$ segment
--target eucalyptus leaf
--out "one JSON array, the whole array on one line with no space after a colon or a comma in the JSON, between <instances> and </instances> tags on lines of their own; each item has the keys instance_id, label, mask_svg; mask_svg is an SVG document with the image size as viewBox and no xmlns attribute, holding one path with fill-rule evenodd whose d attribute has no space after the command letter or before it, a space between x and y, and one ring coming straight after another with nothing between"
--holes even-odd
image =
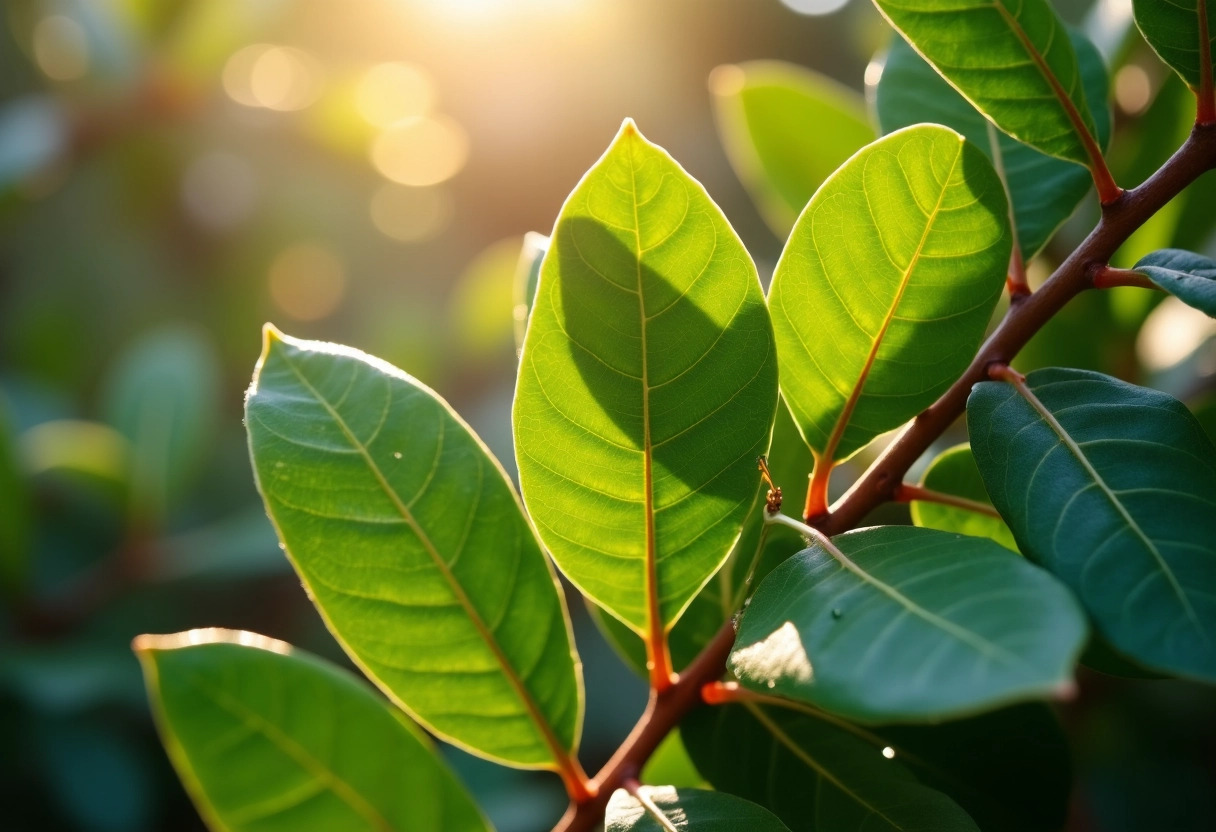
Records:
<instances>
[{"instance_id":1,"label":"eucalyptus leaf","mask_svg":"<svg viewBox=\"0 0 1216 832\"><path fill-rule=\"evenodd\" d=\"M1071 684L1072 668L1087 636L1086 622L1071 593L1052 576L990 540L913 527L885 526L850 532L832 539L839 556L817 543L775 569L759 587L742 619L728 667L745 687L803 702L848 718L871 722L933 720L975 713L994 706L1052 694Z\"/></svg>"},{"instance_id":2,"label":"eucalyptus leaf","mask_svg":"<svg viewBox=\"0 0 1216 832\"><path fill-rule=\"evenodd\" d=\"M990 539L1013 551L1018 551L1012 532L1002 519L966 509L931 501L913 500L910 505L912 521L918 526ZM932 461L922 477L921 486L931 490L977 502L993 508L969 445L962 444L943 451Z\"/></svg>"},{"instance_id":3,"label":"eucalyptus leaf","mask_svg":"<svg viewBox=\"0 0 1216 832\"><path fill-rule=\"evenodd\" d=\"M586 595L643 636L669 629L729 554L756 499L756 459L768 446L777 400L776 353L757 273L744 247L708 194L665 151L649 143L628 120L607 152L585 176L561 210L544 263L522 355L513 416L516 451L523 495L541 538L563 572Z\"/></svg>"},{"instance_id":4,"label":"eucalyptus leaf","mask_svg":"<svg viewBox=\"0 0 1216 832\"><path fill-rule=\"evenodd\" d=\"M490 759L522 767L560 768L577 744L582 708L581 680L564 603L554 577L501 467L463 421L432 391L396 368L350 348L290 338L267 326L263 353L246 401L246 421L258 487L288 555L331 631L360 667L396 702L438 735Z\"/></svg>"},{"instance_id":5,"label":"eucalyptus leaf","mask_svg":"<svg viewBox=\"0 0 1216 832\"><path fill-rule=\"evenodd\" d=\"M1216 57L1216 3L1211 0L1132 0L1135 22L1148 43L1167 65L1177 72L1192 89L1198 90L1201 86L1201 76L1206 66L1202 58L1203 49L1207 51L1206 72L1211 73ZM1205 4L1208 40L1205 44L1201 38L1200 15L1200 3Z\"/></svg>"},{"instance_id":6,"label":"eucalyptus leaf","mask_svg":"<svg viewBox=\"0 0 1216 832\"><path fill-rule=\"evenodd\" d=\"M212 829L230 832L329 832L340 829L352 832L472 832L489 828L464 787L439 759L428 740L397 711L345 671L283 643L250 633L220 630L197 630L168 636L141 636L135 643L162 738L174 766L200 812Z\"/></svg>"},{"instance_id":7,"label":"eucalyptus leaf","mask_svg":"<svg viewBox=\"0 0 1216 832\"><path fill-rule=\"evenodd\" d=\"M730 832L789 832L788 828L769 812L758 805L734 796L713 791L665 786L642 786L636 798L623 789L616 790L608 804L605 819L605 832Z\"/></svg>"},{"instance_id":8,"label":"eucalyptus leaf","mask_svg":"<svg viewBox=\"0 0 1216 832\"><path fill-rule=\"evenodd\" d=\"M922 125L891 133L855 155L818 191L798 221L777 266L768 298L782 367L781 390L800 431L817 457L828 464L844 459L882 432L895 428L929 405L956 379L975 353L1005 282L1011 247L1005 190L985 154L954 131L941 126Z\"/></svg>"},{"instance_id":9,"label":"eucalyptus leaf","mask_svg":"<svg viewBox=\"0 0 1216 832\"><path fill-rule=\"evenodd\" d=\"M884 134L921 122L936 122L957 130L993 159L1004 181L1012 205L1017 242L1023 261L1028 262L1039 252L1092 188L1092 178L1087 168L1041 152L993 128L990 122L956 91L904 40L896 37L888 50L879 80L872 87L878 119ZM1108 76L1101 56L1088 38L1073 29L1068 32L1078 59L1081 78L1100 147L1106 147L1111 135Z\"/></svg>"},{"instance_id":10,"label":"eucalyptus leaf","mask_svg":"<svg viewBox=\"0 0 1216 832\"><path fill-rule=\"evenodd\" d=\"M1216 260L1187 251L1176 249L1166 249L1149 253L1135 264L1135 270L1144 274L1160 287L1189 305L1212 317L1216 317Z\"/></svg>"},{"instance_id":11,"label":"eucalyptus leaf","mask_svg":"<svg viewBox=\"0 0 1216 832\"><path fill-rule=\"evenodd\" d=\"M875 137L862 96L827 77L794 64L775 61L755 61L717 67L709 78L719 136L732 166L775 234L784 239L808 201L833 171Z\"/></svg>"},{"instance_id":12,"label":"eucalyptus leaf","mask_svg":"<svg viewBox=\"0 0 1216 832\"><path fill-rule=\"evenodd\" d=\"M1047 154L1088 166L1091 161L1087 144L1093 141L1095 126L1087 103L1078 61L1064 25L1046 0L873 0L881 12L915 49L979 111L1007 134Z\"/></svg>"},{"instance_id":13,"label":"eucalyptus leaf","mask_svg":"<svg viewBox=\"0 0 1216 832\"><path fill-rule=\"evenodd\" d=\"M1026 383L1036 401L1028 401L1010 383L985 382L975 386L968 402L968 424L974 453L992 500L1010 526L1021 550L1054 573L1077 594L1101 633L1115 649L1149 668L1216 682L1216 449L1196 420L1180 402L1164 394L1090 371L1050 368L1028 374Z\"/></svg>"},{"instance_id":14,"label":"eucalyptus leaf","mask_svg":"<svg viewBox=\"0 0 1216 832\"><path fill-rule=\"evenodd\" d=\"M866 740L866 732L829 718L767 705L751 703L698 709L685 718L680 727L687 749L699 771L717 789L760 803L775 813L794 832L978 832L978 826L949 796L921 784L898 759L886 759L880 746Z\"/></svg>"}]
</instances>

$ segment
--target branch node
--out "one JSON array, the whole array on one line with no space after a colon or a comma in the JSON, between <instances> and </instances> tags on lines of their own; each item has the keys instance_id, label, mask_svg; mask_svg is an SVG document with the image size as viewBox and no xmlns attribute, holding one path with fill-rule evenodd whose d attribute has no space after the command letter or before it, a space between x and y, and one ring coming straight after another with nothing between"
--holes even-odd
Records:
<instances>
[{"instance_id":1,"label":"branch node","mask_svg":"<svg viewBox=\"0 0 1216 832\"><path fill-rule=\"evenodd\" d=\"M1001 381L1013 384L1025 384L1025 376L1015 370L1006 363L1001 361L994 361L987 365L986 372L989 379L996 381Z\"/></svg>"}]
</instances>

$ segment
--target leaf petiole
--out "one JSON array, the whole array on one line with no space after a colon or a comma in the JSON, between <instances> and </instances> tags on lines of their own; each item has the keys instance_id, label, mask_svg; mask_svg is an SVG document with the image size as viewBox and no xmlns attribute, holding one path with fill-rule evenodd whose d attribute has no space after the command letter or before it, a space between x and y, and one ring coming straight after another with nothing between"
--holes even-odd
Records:
<instances>
[{"instance_id":1,"label":"leaf petiole","mask_svg":"<svg viewBox=\"0 0 1216 832\"><path fill-rule=\"evenodd\" d=\"M1000 514L991 506L979 501L973 500L907 483L903 483L896 490L894 497L895 502L905 503L916 501L933 502L986 515L1000 519Z\"/></svg>"}]
</instances>

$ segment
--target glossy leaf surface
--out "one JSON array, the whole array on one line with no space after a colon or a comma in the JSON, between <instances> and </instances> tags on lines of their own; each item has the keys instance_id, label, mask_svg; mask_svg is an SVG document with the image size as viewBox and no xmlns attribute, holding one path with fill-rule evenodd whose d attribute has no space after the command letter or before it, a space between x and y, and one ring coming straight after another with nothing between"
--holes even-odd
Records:
<instances>
[{"instance_id":1,"label":"glossy leaf surface","mask_svg":"<svg viewBox=\"0 0 1216 832\"><path fill-rule=\"evenodd\" d=\"M198 630L170 636L142 636L135 643L164 743L183 782L211 829L232 832L329 832L340 829L357 832L471 832L489 829L468 793L437 756L427 739L391 706L347 672L280 642L250 633L218 630Z\"/></svg>"},{"instance_id":2,"label":"glossy leaf surface","mask_svg":"<svg viewBox=\"0 0 1216 832\"><path fill-rule=\"evenodd\" d=\"M1207 49L1207 71L1211 73L1216 55L1216 4L1211 0L1132 0L1136 24L1153 50L1194 89L1200 88L1203 68L1202 50ZM1208 43L1202 43L1199 12L1201 2L1205 7L1208 32Z\"/></svg>"},{"instance_id":3,"label":"glossy leaf surface","mask_svg":"<svg viewBox=\"0 0 1216 832\"><path fill-rule=\"evenodd\" d=\"M639 789L640 799L621 789L614 793L607 807L604 832L739 832L790 832L771 812L755 804L732 795L712 791L664 786L644 786Z\"/></svg>"},{"instance_id":4,"label":"glossy leaf surface","mask_svg":"<svg viewBox=\"0 0 1216 832\"><path fill-rule=\"evenodd\" d=\"M1088 371L1050 368L1028 374L1027 383L1040 405L1036 407L1003 381L977 384L968 402L968 424L975 456L994 504L1009 523L1021 550L1054 573L1076 593L1111 646L1150 668L1216 681L1216 450L1188 409L1167 395Z\"/></svg>"},{"instance_id":5,"label":"glossy leaf surface","mask_svg":"<svg viewBox=\"0 0 1216 832\"><path fill-rule=\"evenodd\" d=\"M990 539L1013 551L1018 551L1013 535L1004 520L981 513L936 502L916 500L910 503L912 521L918 526ZM969 446L964 444L945 450L931 462L921 480L921 485L927 489L977 502L992 507L980 473Z\"/></svg>"},{"instance_id":6,"label":"glossy leaf surface","mask_svg":"<svg viewBox=\"0 0 1216 832\"><path fill-rule=\"evenodd\" d=\"M793 64L775 61L756 61L717 67L709 78L719 135L732 166L775 233L783 240L808 201L831 173L876 136L866 113L864 99L854 91L818 73Z\"/></svg>"},{"instance_id":7,"label":"glossy leaf surface","mask_svg":"<svg viewBox=\"0 0 1216 832\"><path fill-rule=\"evenodd\" d=\"M920 784L901 762L884 757L881 746L867 741L856 728L785 708L750 703L698 709L689 715L680 726L687 749L698 769L715 788L766 805L795 832L973 832L978 829L967 813L945 794Z\"/></svg>"},{"instance_id":8,"label":"glossy leaf surface","mask_svg":"<svg viewBox=\"0 0 1216 832\"><path fill-rule=\"evenodd\" d=\"M859 152L820 189L797 222L775 271L769 301L781 362L782 394L811 450L828 462L844 459L880 433L895 428L935 400L970 362L1003 287L1011 248L1006 201L1002 184L983 153L949 128L923 124L888 135Z\"/></svg>"},{"instance_id":9,"label":"glossy leaf surface","mask_svg":"<svg viewBox=\"0 0 1216 832\"><path fill-rule=\"evenodd\" d=\"M767 449L776 405L776 352L757 274L741 242L702 187L627 121L607 152L586 175L562 208L545 261L522 355L514 409L514 434L523 495L538 531L559 567L586 595L641 634L670 626L730 553L756 497L756 457Z\"/></svg>"},{"instance_id":10,"label":"glossy leaf surface","mask_svg":"<svg viewBox=\"0 0 1216 832\"><path fill-rule=\"evenodd\" d=\"M525 767L549 767L576 745L581 716L581 689L565 609L557 584L502 470L474 434L435 393L401 371L353 349L289 338L268 327L265 348L247 398L246 420L258 486L288 554L331 631L375 683L434 732L488 758Z\"/></svg>"},{"instance_id":11,"label":"glossy leaf surface","mask_svg":"<svg viewBox=\"0 0 1216 832\"><path fill-rule=\"evenodd\" d=\"M874 89L876 112L884 134L921 122L939 123L957 130L998 163L1012 204L1018 244L1024 263L1038 253L1091 189L1093 181L1087 168L1041 152L998 130L901 38L894 38L888 50L880 79ZM1080 32L1068 32L1076 50L1082 82L1100 146L1105 147L1111 135L1107 73L1099 51Z\"/></svg>"},{"instance_id":12,"label":"glossy leaf surface","mask_svg":"<svg viewBox=\"0 0 1216 832\"><path fill-rule=\"evenodd\" d=\"M1096 130L1087 104L1077 59L1064 26L1047 0L875 0L875 4L894 26L959 92L1006 133L1045 153L1085 165L1090 162L1084 138Z\"/></svg>"},{"instance_id":13,"label":"glossy leaf surface","mask_svg":"<svg viewBox=\"0 0 1216 832\"><path fill-rule=\"evenodd\" d=\"M1189 305L1212 317L1216 317L1216 260L1187 251L1176 249L1167 249L1154 252L1140 259L1135 266L1135 270L1146 275L1156 284Z\"/></svg>"},{"instance_id":14,"label":"glossy leaf surface","mask_svg":"<svg viewBox=\"0 0 1216 832\"><path fill-rule=\"evenodd\" d=\"M989 540L912 527L886 526L851 532L832 539L843 555L839 560L817 543L780 566L763 581L742 619L728 666L748 689L806 702L845 717L866 721L927 720L963 715L1006 703L1047 695L1070 681L1073 665L1088 633L1084 617L1068 590L1044 571Z\"/></svg>"}]
</instances>

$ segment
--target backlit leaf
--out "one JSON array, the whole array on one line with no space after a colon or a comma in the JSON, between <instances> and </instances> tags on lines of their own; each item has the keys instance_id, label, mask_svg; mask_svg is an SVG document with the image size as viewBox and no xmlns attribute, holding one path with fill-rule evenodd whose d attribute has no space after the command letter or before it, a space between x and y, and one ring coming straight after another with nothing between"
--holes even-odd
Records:
<instances>
[{"instance_id":1,"label":"backlit leaf","mask_svg":"<svg viewBox=\"0 0 1216 832\"><path fill-rule=\"evenodd\" d=\"M963 715L1015 701L1045 696L1069 684L1073 666L1087 636L1086 620L1068 590L1045 572L992 541L915 527L884 526L847 533L832 539L842 554L839 559L817 543L775 569L762 583L743 617L728 665L745 687L811 704L842 716L865 721L930 720Z\"/></svg>"},{"instance_id":2,"label":"backlit leaf","mask_svg":"<svg viewBox=\"0 0 1216 832\"><path fill-rule=\"evenodd\" d=\"M730 553L756 497L756 457L767 449L776 405L776 353L757 274L745 249L709 196L668 154L642 137L632 122L626 122L613 144L574 190L561 211L543 267L522 356L514 410L516 450L524 498L541 537L560 568L586 595L642 635L669 628Z\"/></svg>"},{"instance_id":3,"label":"backlit leaf","mask_svg":"<svg viewBox=\"0 0 1216 832\"><path fill-rule=\"evenodd\" d=\"M1134 17L1137 25L1148 43L1164 62L1177 72L1193 90L1201 87L1201 75L1204 69L1201 52L1207 51L1206 71L1211 73L1216 57L1216 3L1211 0L1133 0ZM1205 4L1208 40L1203 44L1200 34L1200 3Z\"/></svg>"},{"instance_id":4,"label":"backlit leaf","mask_svg":"<svg viewBox=\"0 0 1216 832\"><path fill-rule=\"evenodd\" d=\"M344 670L281 643L252 633L218 630L199 630L167 636L141 636L135 644L164 743L179 775L203 817L215 832L334 832L472 832L489 829L464 787L438 758L428 740L397 711Z\"/></svg>"},{"instance_id":5,"label":"backlit leaf","mask_svg":"<svg viewBox=\"0 0 1216 832\"><path fill-rule=\"evenodd\" d=\"M289 338L268 327L264 349L246 403L246 420L258 486L287 553L331 631L372 680L433 732L490 759L524 767L553 767L576 746L582 710L581 684L564 605L557 584L503 471L474 434L435 393L401 371L351 348Z\"/></svg>"},{"instance_id":6,"label":"backlit leaf","mask_svg":"<svg viewBox=\"0 0 1216 832\"><path fill-rule=\"evenodd\" d=\"M1018 551L1011 531L1002 519L977 512L936 502L916 500L910 503L912 521L918 526L991 539L1011 550ZM923 475L921 485L928 489L978 502L992 507L980 473L969 446L964 444L946 450L934 459Z\"/></svg>"},{"instance_id":7,"label":"backlit leaf","mask_svg":"<svg viewBox=\"0 0 1216 832\"><path fill-rule=\"evenodd\" d=\"M1011 247L1004 188L984 154L951 129L923 124L885 136L853 157L820 189L797 222L776 269L768 299L781 360L781 392L810 448L827 463L844 459L879 434L896 427L933 402L971 361L1004 285Z\"/></svg>"},{"instance_id":8,"label":"backlit leaf","mask_svg":"<svg viewBox=\"0 0 1216 832\"><path fill-rule=\"evenodd\" d=\"M1039 404L1031 404L1010 384L989 381L975 386L968 403L968 422L973 450L993 502L1011 527L1021 551L1042 564L1073 589L1111 646L1149 668L1216 681L1216 449L1186 407L1168 395L1089 371L1051 368L1029 373L1026 382Z\"/></svg>"}]
</instances>

